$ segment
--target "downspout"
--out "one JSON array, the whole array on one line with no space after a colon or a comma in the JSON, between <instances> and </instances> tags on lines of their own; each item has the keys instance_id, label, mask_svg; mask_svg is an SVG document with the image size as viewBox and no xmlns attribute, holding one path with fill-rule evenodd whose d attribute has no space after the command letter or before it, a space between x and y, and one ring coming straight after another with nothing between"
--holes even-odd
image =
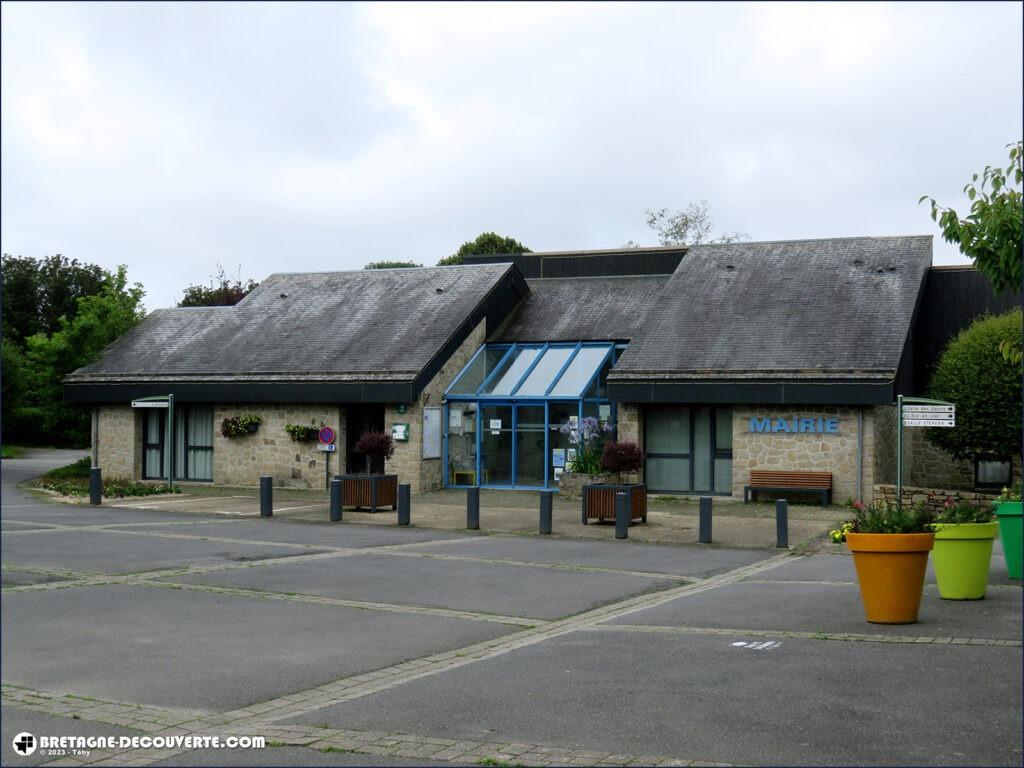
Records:
<instances>
[{"instance_id":1,"label":"downspout","mask_svg":"<svg viewBox=\"0 0 1024 768\"><path fill-rule=\"evenodd\" d=\"M864 406L860 406L858 410L857 429L857 466L856 470L857 478L857 484L856 501L862 501L863 479L863 440L864 418Z\"/></svg>"}]
</instances>

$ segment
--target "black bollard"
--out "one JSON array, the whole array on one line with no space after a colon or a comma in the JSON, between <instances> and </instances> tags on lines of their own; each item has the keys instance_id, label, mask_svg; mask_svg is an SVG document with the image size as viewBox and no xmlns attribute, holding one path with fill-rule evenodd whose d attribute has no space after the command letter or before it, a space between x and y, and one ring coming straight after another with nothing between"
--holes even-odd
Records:
<instances>
[{"instance_id":1,"label":"black bollard","mask_svg":"<svg viewBox=\"0 0 1024 768\"><path fill-rule=\"evenodd\" d=\"M540 494L540 507L539 530L539 534L552 534L553 491L542 491Z\"/></svg>"},{"instance_id":2,"label":"black bollard","mask_svg":"<svg viewBox=\"0 0 1024 768\"><path fill-rule=\"evenodd\" d=\"M330 482L330 521L337 522L342 520L343 480L335 478Z\"/></svg>"},{"instance_id":3,"label":"black bollard","mask_svg":"<svg viewBox=\"0 0 1024 768\"><path fill-rule=\"evenodd\" d=\"M776 548L788 548L788 502L784 499L778 499L776 502L776 531L777 539Z\"/></svg>"},{"instance_id":4,"label":"black bollard","mask_svg":"<svg viewBox=\"0 0 1024 768\"><path fill-rule=\"evenodd\" d=\"M712 541L712 498L707 496L700 497L699 516L699 533L698 542L704 544L710 544Z\"/></svg>"},{"instance_id":5,"label":"black bollard","mask_svg":"<svg viewBox=\"0 0 1024 768\"><path fill-rule=\"evenodd\" d=\"M398 525L406 526L410 524L411 510L411 486L408 484L400 484L398 487Z\"/></svg>"},{"instance_id":6,"label":"black bollard","mask_svg":"<svg viewBox=\"0 0 1024 768\"><path fill-rule=\"evenodd\" d=\"M479 530L479 488L472 487L467 489L467 529L472 530Z\"/></svg>"},{"instance_id":7,"label":"black bollard","mask_svg":"<svg viewBox=\"0 0 1024 768\"><path fill-rule=\"evenodd\" d=\"M627 492L617 492L615 495L615 539L627 539L629 526L631 517L631 495Z\"/></svg>"},{"instance_id":8,"label":"black bollard","mask_svg":"<svg viewBox=\"0 0 1024 768\"><path fill-rule=\"evenodd\" d=\"M91 467L89 473L90 504L95 505L100 505L102 501L102 475L100 467Z\"/></svg>"},{"instance_id":9,"label":"black bollard","mask_svg":"<svg viewBox=\"0 0 1024 768\"><path fill-rule=\"evenodd\" d=\"M271 517L273 514L273 501L272 496L273 476L260 476L260 517Z\"/></svg>"}]
</instances>

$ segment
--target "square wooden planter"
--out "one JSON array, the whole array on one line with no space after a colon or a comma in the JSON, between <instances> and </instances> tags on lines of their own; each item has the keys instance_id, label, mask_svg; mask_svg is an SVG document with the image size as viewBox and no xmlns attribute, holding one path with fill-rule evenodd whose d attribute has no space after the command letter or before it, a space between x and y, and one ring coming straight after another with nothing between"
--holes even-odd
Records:
<instances>
[{"instance_id":1,"label":"square wooden planter","mask_svg":"<svg viewBox=\"0 0 1024 768\"><path fill-rule=\"evenodd\" d=\"M391 506L392 510L397 510L397 496L398 476L393 474L347 474L336 476L342 480L342 507L353 507L357 509L367 509L371 512L377 512L379 507Z\"/></svg>"},{"instance_id":2,"label":"square wooden planter","mask_svg":"<svg viewBox=\"0 0 1024 768\"><path fill-rule=\"evenodd\" d=\"M645 484L610 484L603 483L584 485L582 489L582 522L585 526L591 520L615 523L615 497L618 492L628 492L631 497L631 524L647 521L647 489Z\"/></svg>"}]
</instances>

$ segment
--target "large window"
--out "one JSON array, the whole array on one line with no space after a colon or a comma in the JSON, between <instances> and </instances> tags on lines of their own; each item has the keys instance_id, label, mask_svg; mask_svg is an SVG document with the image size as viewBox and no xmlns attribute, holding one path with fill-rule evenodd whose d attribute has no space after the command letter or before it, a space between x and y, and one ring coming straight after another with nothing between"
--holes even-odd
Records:
<instances>
[{"instance_id":1,"label":"large window","mask_svg":"<svg viewBox=\"0 0 1024 768\"><path fill-rule=\"evenodd\" d=\"M143 413L143 470L142 475L144 479L167 479L169 462L173 453L174 465L174 478L183 480L212 481L213 427L213 410L211 406L188 405L175 407L174 442L173 451L168 451L165 438L167 412L162 409L146 409Z\"/></svg>"},{"instance_id":2,"label":"large window","mask_svg":"<svg viewBox=\"0 0 1024 768\"><path fill-rule=\"evenodd\" d=\"M974 463L975 487L980 490L995 490L1010 486L1012 481L1012 463L1008 460L1003 460L991 455L985 455L976 459Z\"/></svg>"},{"instance_id":3,"label":"large window","mask_svg":"<svg viewBox=\"0 0 1024 768\"><path fill-rule=\"evenodd\" d=\"M667 406L647 409L645 416L646 483L653 492L709 494L730 495L732 490L732 408Z\"/></svg>"},{"instance_id":4,"label":"large window","mask_svg":"<svg viewBox=\"0 0 1024 768\"><path fill-rule=\"evenodd\" d=\"M614 342L575 342L542 344L495 344L482 347L446 391L446 484L450 486L492 486L542 488L555 486L571 455L571 446L561 428L591 416L607 423L614 423L614 410L607 398L606 379L618 353Z\"/></svg>"}]
</instances>

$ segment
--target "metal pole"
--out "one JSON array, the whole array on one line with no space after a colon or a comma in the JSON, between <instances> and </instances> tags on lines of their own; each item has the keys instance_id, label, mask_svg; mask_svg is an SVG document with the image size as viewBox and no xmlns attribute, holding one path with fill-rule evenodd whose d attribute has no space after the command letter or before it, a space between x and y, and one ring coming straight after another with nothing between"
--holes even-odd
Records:
<instances>
[{"instance_id":1,"label":"metal pole","mask_svg":"<svg viewBox=\"0 0 1024 768\"><path fill-rule=\"evenodd\" d=\"M168 459L168 485L169 489L173 486L174 474L175 445L174 426L174 398L173 394L168 394L168 406L167 423L165 441Z\"/></svg>"},{"instance_id":2,"label":"metal pole","mask_svg":"<svg viewBox=\"0 0 1024 768\"><path fill-rule=\"evenodd\" d=\"M89 473L90 504L95 505L100 505L102 501L102 480L101 469L98 467L91 467Z\"/></svg>"},{"instance_id":3,"label":"metal pole","mask_svg":"<svg viewBox=\"0 0 1024 768\"><path fill-rule=\"evenodd\" d=\"M332 479L330 485L330 521L337 522L342 520L342 501L343 481L339 479Z\"/></svg>"},{"instance_id":4,"label":"metal pole","mask_svg":"<svg viewBox=\"0 0 1024 768\"><path fill-rule=\"evenodd\" d=\"M615 495L615 539L628 539L628 531L631 515L631 497L630 493L624 492L617 492Z\"/></svg>"},{"instance_id":5,"label":"metal pole","mask_svg":"<svg viewBox=\"0 0 1024 768\"><path fill-rule=\"evenodd\" d=\"M467 489L467 529L472 530L479 530L479 487L472 487Z\"/></svg>"},{"instance_id":6,"label":"metal pole","mask_svg":"<svg viewBox=\"0 0 1024 768\"><path fill-rule=\"evenodd\" d=\"M540 497L539 534L552 534L553 491L541 491Z\"/></svg>"},{"instance_id":7,"label":"metal pole","mask_svg":"<svg viewBox=\"0 0 1024 768\"><path fill-rule=\"evenodd\" d=\"M271 517L273 514L272 488L273 481L273 476L260 476L260 517Z\"/></svg>"},{"instance_id":8,"label":"metal pole","mask_svg":"<svg viewBox=\"0 0 1024 768\"><path fill-rule=\"evenodd\" d=\"M411 488L410 484L400 484L398 487L398 525L406 526L410 524L411 512Z\"/></svg>"},{"instance_id":9,"label":"metal pole","mask_svg":"<svg viewBox=\"0 0 1024 768\"><path fill-rule=\"evenodd\" d=\"M897 415L898 419L897 450L898 457L897 466L897 505L902 507L903 463L903 427L902 423L903 403L903 396L898 394L898 411Z\"/></svg>"},{"instance_id":10,"label":"metal pole","mask_svg":"<svg viewBox=\"0 0 1024 768\"><path fill-rule=\"evenodd\" d=\"M776 502L776 533L777 539L776 548L788 548L788 502L784 499L778 499Z\"/></svg>"},{"instance_id":11,"label":"metal pole","mask_svg":"<svg viewBox=\"0 0 1024 768\"><path fill-rule=\"evenodd\" d=\"M712 540L712 498L708 496L700 497L699 516L699 529L698 542L704 544L710 544Z\"/></svg>"}]
</instances>

